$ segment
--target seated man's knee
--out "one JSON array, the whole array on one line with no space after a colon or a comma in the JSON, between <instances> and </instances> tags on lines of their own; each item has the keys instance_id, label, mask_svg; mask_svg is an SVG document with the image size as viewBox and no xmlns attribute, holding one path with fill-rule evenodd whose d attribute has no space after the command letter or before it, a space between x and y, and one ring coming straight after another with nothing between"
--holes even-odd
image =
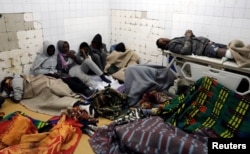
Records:
<instances>
[{"instance_id":1,"label":"seated man's knee","mask_svg":"<svg viewBox=\"0 0 250 154\"><path fill-rule=\"evenodd\" d=\"M100 58L98 54L93 54L91 57L93 61L99 60Z\"/></svg>"}]
</instances>

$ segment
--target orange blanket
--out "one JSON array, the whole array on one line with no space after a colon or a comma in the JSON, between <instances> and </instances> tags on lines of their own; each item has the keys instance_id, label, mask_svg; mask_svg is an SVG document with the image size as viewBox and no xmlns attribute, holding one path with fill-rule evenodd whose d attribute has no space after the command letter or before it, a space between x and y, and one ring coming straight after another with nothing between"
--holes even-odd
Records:
<instances>
[{"instance_id":1,"label":"orange blanket","mask_svg":"<svg viewBox=\"0 0 250 154\"><path fill-rule=\"evenodd\" d=\"M42 153L51 154L66 154L73 153L76 147L79 142L82 133L80 129L80 124L72 120L67 118L64 114L58 122L49 132L39 133L37 129L30 119L18 113L10 120L4 121L0 123L0 154L19 154L23 153L30 154L38 154Z\"/></svg>"}]
</instances>

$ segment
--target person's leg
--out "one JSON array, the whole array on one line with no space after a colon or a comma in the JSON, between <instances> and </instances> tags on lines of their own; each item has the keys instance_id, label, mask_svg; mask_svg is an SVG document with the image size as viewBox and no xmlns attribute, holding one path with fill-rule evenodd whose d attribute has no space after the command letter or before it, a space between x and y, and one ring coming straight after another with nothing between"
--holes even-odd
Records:
<instances>
[{"instance_id":1,"label":"person's leg","mask_svg":"<svg viewBox=\"0 0 250 154\"><path fill-rule=\"evenodd\" d=\"M214 43L214 45L220 48L227 48L227 45L218 43Z\"/></svg>"},{"instance_id":2,"label":"person's leg","mask_svg":"<svg viewBox=\"0 0 250 154\"><path fill-rule=\"evenodd\" d=\"M92 56L91 57L94 62L100 69L100 70L104 70L104 67L103 69L102 64L100 56L97 54L92 54Z\"/></svg>"},{"instance_id":3,"label":"person's leg","mask_svg":"<svg viewBox=\"0 0 250 154\"><path fill-rule=\"evenodd\" d=\"M81 66L82 71L87 74L89 71L90 70L95 73L95 74L99 76L103 74L103 73L100 69L96 64L97 63L93 63L95 62L93 61L89 58L88 58L84 60Z\"/></svg>"},{"instance_id":4,"label":"person's leg","mask_svg":"<svg viewBox=\"0 0 250 154\"><path fill-rule=\"evenodd\" d=\"M103 68L102 71L104 70L106 63L107 53L106 52L102 51L100 56L102 67Z\"/></svg>"},{"instance_id":5,"label":"person's leg","mask_svg":"<svg viewBox=\"0 0 250 154\"><path fill-rule=\"evenodd\" d=\"M104 82L111 83L111 81L105 77L104 73L99 68L89 57L87 60L86 58L83 62L81 67L84 72L89 71L87 72L88 74L90 70L91 71L95 73L96 75L100 76L100 77Z\"/></svg>"},{"instance_id":6,"label":"person's leg","mask_svg":"<svg viewBox=\"0 0 250 154\"><path fill-rule=\"evenodd\" d=\"M220 58L225 57L227 49L225 48L218 48L217 53L217 58Z\"/></svg>"},{"instance_id":7,"label":"person's leg","mask_svg":"<svg viewBox=\"0 0 250 154\"><path fill-rule=\"evenodd\" d=\"M219 48L220 47L216 46L213 42L212 44L208 44L206 48L205 47L204 56L215 58L222 58L217 56L217 52Z\"/></svg>"},{"instance_id":8,"label":"person's leg","mask_svg":"<svg viewBox=\"0 0 250 154\"><path fill-rule=\"evenodd\" d=\"M92 90L79 79L80 78L75 77L71 77L69 78L62 78L62 79L71 89L73 91L76 93L79 93L85 95L87 97L91 96L96 90Z\"/></svg>"},{"instance_id":9,"label":"person's leg","mask_svg":"<svg viewBox=\"0 0 250 154\"><path fill-rule=\"evenodd\" d=\"M78 78L89 87L96 87L96 84L90 79L88 74L84 72L81 68L81 65L77 65L75 66L74 66L70 69L69 74L71 77L76 77Z\"/></svg>"},{"instance_id":10,"label":"person's leg","mask_svg":"<svg viewBox=\"0 0 250 154\"><path fill-rule=\"evenodd\" d=\"M204 56L216 58L222 58L224 57L232 59L233 58L230 53L232 53L227 49L227 45L222 44L218 43L210 43L212 44L208 44L206 48L205 47Z\"/></svg>"}]
</instances>

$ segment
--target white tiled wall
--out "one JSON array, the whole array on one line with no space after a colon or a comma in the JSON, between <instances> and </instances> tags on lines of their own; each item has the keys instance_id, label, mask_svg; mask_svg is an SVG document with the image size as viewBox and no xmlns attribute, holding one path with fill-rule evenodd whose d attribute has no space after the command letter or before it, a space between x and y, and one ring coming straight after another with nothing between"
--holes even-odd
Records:
<instances>
[{"instance_id":1,"label":"white tiled wall","mask_svg":"<svg viewBox=\"0 0 250 154\"><path fill-rule=\"evenodd\" d=\"M233 39L239 39L248 44L250 43L250 0L149 0L0 0L0 13L30 13L33 18L32 22L34 30L41 30L41 32L36 32L42 39L51 41L56 44L59 39L63 39L69 41L72 49L77 50L79 44L83 41L90 43L93 36L97 33L101 33L104 41L108 46L119 41L124 41L126 45L140 55L143 63L151 63L162 64L162 58L157 50L155 43L156 39L160 37L167 37L171 38L182 35L186 29L192 29L196 35L208 36L211 40L222 43L227 43ZM19 49L13 49L1 52L1 57L13 57L14 61L11 63L15 63L16 69L3 69L2 66L7 65L13 66L9 61L5 63L0 60L1 76L8 72L27 72L23 64L30 61L22 57L17 58L19 53ZM25 34L21 30L16 33L21 36L24 35L33 35L27 29ZM24 46L27 44L19 40L19 46ZM28 52L39 52L35 47ZM28 15L25 19L28 24L31 19ZM40 43L35 38L34 42L28 42L35 44ZM4 32L0 32L0 35L4 35Z\"/></svg>"},{"instance_id":2,"label":"white tiled wall","mask_svg":"<svg viewBox=\"0 0 250 154\"><path fill-rule=\"evenodd\" d=\"M157 56L157 51L155 43L156 39L160 37L166 37L171 38L179 36L182 36L187 29L192 29L195 35L208 37L213 41L226 44L235 39L239 39L248 44L250 44L250 0L173 0L136 0L138 1L130 0L111 0L112 18L112 39L112 43L118 41L125 41L126 43L133 40L133 43L128 43L127 46L133 49L141 55L143 63L147 62L160 64L161 63L159 55ZM136 11L139 13L140 11L147 12L147 17L145 20L148 22L155 21L155 26L150 27L148 24L146 27L142 26L138 29L137 26L133 26L132 30L128 29L127 32L124 28L126 25L125 19L131 22L135 21L132 15L130 19L129 18L132 11ZM148 37L139 37L149 33L152 34ZM121 18L115 16L120 13ZM142 18L136 18L138 22ZM140 32L143 28L143 33ZM116 27L122 27L120 29ZM117 36L123 36L121 38ZM135 32L130 32L135 30ZM127 36L130 35L130 38Z\"/></svg>"},{"instance_id":3,"label":"white tiled wall","mask_svg":"<svg viewBox=\"0 0 250 154\"><path fill-rule=\"evenodd\" d=\"M128 48L138 53L138 54L141 58L141 59L140 63L155 64L161 65L162 63L161 53L157 50L156 49L155 43L160 34L163 33L165 29L162 27L160 27L160 23L159 20L153 19L149 19L146 11L116 10L112 10L112 31L111 40L112 44L115 44L120 42L124 42L127 48Z\"/></svg>"},{"instance_id":4,"label":"white tiled wall","mask_svg":"<svg viewBox=\"0 0 250 154\"><path fill-rule=\"evenodd\" d=\"M12 18L9 18L10 24L0 23L0 40L4 40L0 42L0 79L8 75L12 75L15 73L28 73L31 64L34 60L37 53L41 51L43 40L48 40L56 44L58 40L67 40L70 44L71 50L77 50L80 43L84 41L89 43L97 32L101 34L105 43L110 44L111 31L110 20L110 0L0 0L0 14L13 14ZM24 25L22 29L16 29L16 26L20 19ZM10 34L18 37L17 41L10 40ZM19 14L22 14L18 17L15 17ZM5 21L2 17L1 21ZM25 13L24 17L21 15ZM10 44L17 44L15 46Z\"/></svg>"},{"instance_id":5,"label":"white tiled wall","mask_svg":"<svg viewBox=\"0 0 250 154\"><path fill-rule=\"evenodd\" d=\"M0 28L0 38L1 42L0 43L0 69L1 71L0 76L1 80L4 76L12 75L16 73L28 73L31 65L36 55L42 48L43 36L41 27L42 27L39 23L33 22L33 18L32 13L12 13L10 14L1 14L2 16L0 20L3 23ZM36 25L36 27L33 26Z\"/></svg>"}]
</instances>

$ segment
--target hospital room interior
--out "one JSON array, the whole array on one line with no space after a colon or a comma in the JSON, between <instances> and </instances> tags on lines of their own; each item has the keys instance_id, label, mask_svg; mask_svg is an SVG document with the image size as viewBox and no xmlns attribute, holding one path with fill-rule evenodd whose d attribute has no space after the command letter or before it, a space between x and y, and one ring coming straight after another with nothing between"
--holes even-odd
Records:
<instances>
[{"instance_id":1,"label":"hospital room interior","mask_svg":"<svg viewBox=\"0 0 250 154\"><path fill-rule=\"evenodd\" d=\"M136 153L186 153L199 154L213 152L210 146L209 138L231 138L243 143L237 139L250 138L249 122L250 114L250 1L246 0L109 0L0 0L0 96L0 153L43 153L106 154L113 153L117 154ZM59 45L60 40L68 45L69 51L73 53L75 57L79 54L82 60L80 64L74 64L73 68L79 70L80 75L69 70L67 76L52 76L50 72L42 74L32 74L37 57L43 58L38 67L45 67L44 62L55 60L55 70L57 71L59 60L63 61L61 65L65 70L70 65L63 67L70 61L60 59L67 54L61 52ZM101 37L101 43L105 45L96 55L100 56L102 51L106 55L103 68L99 67L91 53L99 50L94 50L94 39L97 35ZM89 91L81 89L83 93L74 90L65 78L70 79L70 83L77 81L76 86L85 85ZM92 71L84 72L87 59L98 68L99 72ZM159 38L168 38L169 42L162 47L158 46ZM210 46L217 56L204 54ZM203 45L202 52L198 54L198 43ZM219 54L221 47L216 44L224 45L223 55ZM47 53L52 45L54 52L52 56ZM183 54L185 50L188 45L191 52ZM21 87L16 86L19 79L21 79ZM20 94L20 99L16 101L16 93ZM45 48L45 42L51 43ZM124 48L117 48L122 44ZM200 41L202 37L206 42ZM53 70L53 74L59 74Z\"/></svg>"}]
</instances>

